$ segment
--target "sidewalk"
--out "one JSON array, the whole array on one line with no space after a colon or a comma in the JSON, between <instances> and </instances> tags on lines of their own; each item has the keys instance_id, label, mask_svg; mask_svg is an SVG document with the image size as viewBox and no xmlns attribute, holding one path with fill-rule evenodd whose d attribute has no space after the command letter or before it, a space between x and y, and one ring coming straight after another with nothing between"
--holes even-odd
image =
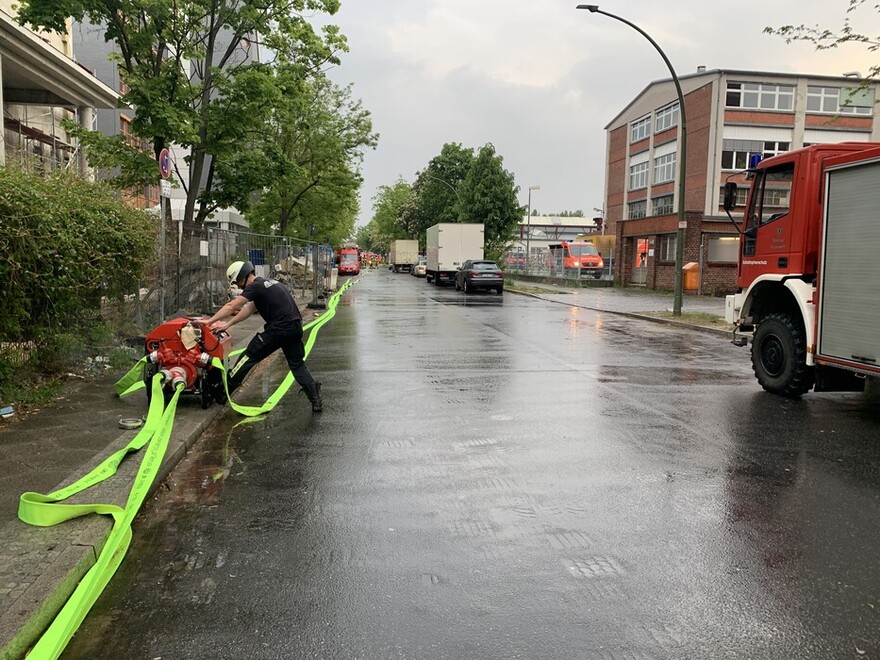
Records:
<instances>
[{"instance_id":1,"label":"sidewalk","mask_svg":"<svg viewBox=\"0 0 880 660\"><path fill-rule=\"evenodd\" d=\"M17 520L19 495L26 491L49 493L80 478L113 452L125 447L139 430L120 430L119 419L145 417L148 403L144 392L136 392L123 399L116 397L113 384L123 373L109 373L89 381L67 381L53 402L23 419L0 422L0 555L0 660L20 658L42 633L96 559L112 526L109 517L92 515L43 529ZM161 483L199 437L202 431L229 408L213 405L203 410L198 397L184 396L178 407L172 436L153 489ZM98 502L124 505L143 453L139 452L124 461L115 476L67 500L71 502ZM256 314L231 329L235 348L245 347L255 333L262 328L263 320ZM312 319L303 302L298 301L306 321Z\"/></svg>"},{"instance_id":2,"label":"sidewalk","mask_svg":"<svg viewBox=\"0 0 880 660\"><path fill-rule=\"evenodd\" d=\"M716 317L723 322L725 310L725 298L685 294L682 299L682 313L685 318L668 318L657 315L668 312L670 316L673 306L673 294L634 287L623 288L613 287L572 287L532 282L513 279L514 286L522 290L516 293L557 303L632 317L730 337L733 328L728 324L709 323ZM705 315L705 321L693 317Z\"/></svg>"},{"instance_id":3,"label":"sidewalk","mask_svg":"<svg viewBox=\"0 0 880 660\"><path fill-rule=\"evenodd\" d=\"M36 528L17 520L18 497L25 491L49 493L80 478L107 456L126 445L138 431L120 431L118 420L146 415L146 397L139 391L122 400L114 395L113 384L120 374L107 375L88 382L69 381L50 405L22 419L0 420L0 532L3 542L0 552L0 660L21 658L42 633L96 559L112 525L107 517L92 515L47 528ZM637 290L568 288L522 282L523 294L558 303L659 321L646 314L672 308L672 295ZM204 411L195 398L184 398L179 406L168 451L154 485L161 483L211 422L229 408L213 405ZM116 476L68 501L124 503L141 458L140 453L123 462ZM724 299L686 296L683 306L684 311L723 315ZM262 320L256 315L233 327L234 347L243 347L262 326ZM303 301L297 300L306 322L314 317ZM241 391L247 397L247 385Z\"/></svg>"}]
</instances>

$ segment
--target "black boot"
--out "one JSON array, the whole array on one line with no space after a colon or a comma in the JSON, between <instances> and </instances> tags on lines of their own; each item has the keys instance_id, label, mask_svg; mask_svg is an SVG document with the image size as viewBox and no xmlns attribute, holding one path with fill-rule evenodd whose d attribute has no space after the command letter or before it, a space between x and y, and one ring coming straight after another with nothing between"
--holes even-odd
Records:
<instances>
[{"instance_id":1,"label":"black boot","mask_svg":"<svg viewBox=\"0 0 880 660\"><path fill-rule=\"evenodd\" d=\"M321 383L314 381L307 385L301 385L302 389L311 403L313 412L322 412L322 400L320 394Z\"/></svg>"}]
</instances>

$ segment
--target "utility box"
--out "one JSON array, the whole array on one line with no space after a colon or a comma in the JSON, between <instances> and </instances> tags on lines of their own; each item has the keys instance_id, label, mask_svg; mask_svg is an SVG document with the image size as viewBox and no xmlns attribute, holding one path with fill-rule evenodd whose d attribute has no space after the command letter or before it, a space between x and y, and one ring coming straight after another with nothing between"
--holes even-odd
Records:
<instances>
[{"instance_id":1,"label":"utility box","mask_svg":"<svg viewBox=\"0 0 880 660\"><path fill-rule=\"evenodd\" d=\"M683 289L687 291L696 292L699 288L699 278L700 280L699 265L697 262L689 262L683 266Z\"/></svg>"}]
</instances>

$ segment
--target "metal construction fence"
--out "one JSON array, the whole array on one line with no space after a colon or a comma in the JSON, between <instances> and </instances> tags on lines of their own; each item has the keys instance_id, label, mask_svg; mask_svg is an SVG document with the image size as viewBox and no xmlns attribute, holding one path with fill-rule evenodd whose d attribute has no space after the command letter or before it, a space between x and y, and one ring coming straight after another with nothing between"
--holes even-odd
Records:
<instances>
[{"instance_id":1,"label":"metal construction fence","mask_svg":"<svg viewBox=\"0 0 880 660\"><path fill-rule=\"evenodd\" d=\"M613 258L603 260L604 265L600 275L593 269L565 268L559 258L554 258L548 250L534 253L531 260L526 260L524 253L510 253L507 258L504 267L506 273L511 276L525 275L557 279L566 281L577 280L587 283L592 280L614 280L614 265Z\"/></svg>"},{"instance_id":2,"label":"metal construction fence","mask_svg":"<svg viewBox=\"0 0 880 660\"><path fill-rule=\"evenodd\" d=\"M178 225L176 235L166 242L164 257L159 252L138 289L120 297L84 300L80 319L84 324L76 329L61 327L51 334L51 341L35 341L25 336L0 337L0 393L21 380L24 373L62 373L86 368L95 369L109 368L118 358L126 362L143 350L143 336L162 322L178 316L211 315L233 295L226 278L226 268L235 260L249 260L254 263L257 274L275 279L285 284L299 301L321 308L336 286L333 250L330 246L286 237L202 226L189 230Z\"/></svg>"},{"instance_id":3,"label":"metal construction fence","mask_svg":"<svg viewBox=\"0 0 880 660\"><path fill-rule=\"evenodd\" d=\"M288 237L204 226L191 231L179 230L177 240L167 244L163 268L161 256L139 290L126 297L125 311L139 328L148 329L169 318L180 315L211 314L229 299L231 292L226 277L226 270L230 263L239 260L253 262L258 276L273 278L285 284L298 299L317 304L337 285L333 280L333 252L330 246Z\"/></svg>"}]
</instances>

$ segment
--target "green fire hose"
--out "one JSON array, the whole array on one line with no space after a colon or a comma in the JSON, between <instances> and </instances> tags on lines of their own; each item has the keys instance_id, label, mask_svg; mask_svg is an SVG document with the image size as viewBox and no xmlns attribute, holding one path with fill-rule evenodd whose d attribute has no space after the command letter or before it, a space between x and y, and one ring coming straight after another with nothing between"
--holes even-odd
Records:
<instances>
[{"instance_id":1,"label":"green fire hose","mask_svg":"<svg viewBox=\"0 0 880 660\"><path fill-rule=\"evenodd\" d=\"M161 374L155 374L152 379L150 404L144 425L127 446L111 455L89 473L74 483L47 495L33 492L21 494L18 515L23 522L38 526L51 526L78 517L94 513L112 516L113 526L101 553L43 635L28 655L29 660L55 659L60 655L120 565L132 539L131 524L153 484L166 452L173 426L177 405L183 386L178 387L165 408ZM127 455L141 450L147 448L124 507L108 504L64 504L64 500L115 475L120 464ZM358 280L349 280L329 299L326 312L303 327L310 332L305 345L305 355L309 355L320 328L334 316L340 295ZM243 406L228 400L232 409L245 416L252 417L271 411L295 381L289 371L284 380L262 406ZM121 396L145 387L142 377L143 358L116 385L116 391ZM215 357L211 364L222 371L223 382L228 396L226 370L221 360Z\"/></svg>"}]
</instances>

